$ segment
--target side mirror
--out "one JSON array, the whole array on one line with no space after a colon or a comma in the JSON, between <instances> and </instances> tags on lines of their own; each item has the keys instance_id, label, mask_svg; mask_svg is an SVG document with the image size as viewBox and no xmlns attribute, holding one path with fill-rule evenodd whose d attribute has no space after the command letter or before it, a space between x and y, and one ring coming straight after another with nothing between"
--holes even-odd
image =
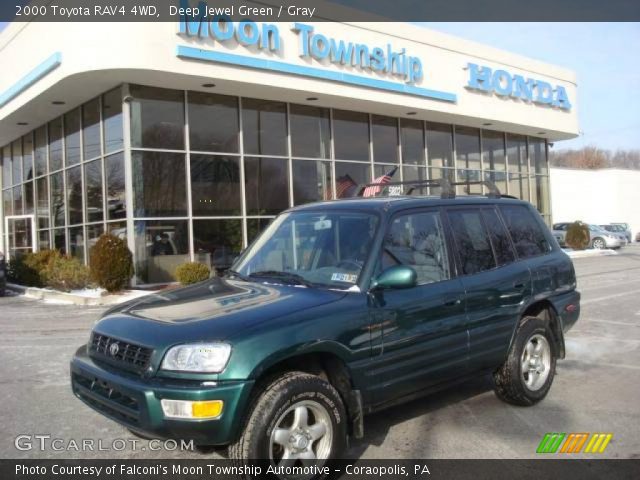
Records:
<instances>
[{"instance_id":1,"label":"side mirror","mask_svg":"<svg viewBox=\"0 0 640 480\"><path fill-rule=\"evenodd\" d=\"M386 269L376 278L371 282L371 290L392 289L403 289L415 287L417 283L417 275L415 270L409 266L401 265L397 265Z\"/></svg>"}]
</instances>

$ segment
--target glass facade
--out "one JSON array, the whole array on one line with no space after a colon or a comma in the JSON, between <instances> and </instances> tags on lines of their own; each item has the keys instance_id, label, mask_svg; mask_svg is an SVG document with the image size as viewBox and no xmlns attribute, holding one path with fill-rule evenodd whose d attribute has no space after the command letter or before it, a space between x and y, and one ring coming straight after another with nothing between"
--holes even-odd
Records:
<instances>
[{"instance_id":1,"label":"glass facade","mask_svg":"<svg viewBox=\"0 0 640 480\"><path fill-rule=\"evenodd\" d=\"M393 181L447 178L458 181L487 179L495 182L502 192L531 201L550 224L547 144L544 139L488 130L274 101L125 84L95 98L2 147L2 203L4 215L33 215L38 249L54 247L89 262L89 249L105 230L126 240L134 254L137 285L172 281L176 266L191 259L221 270L228 267L234 259L280 211L295 205L352 196L360 185L393 171ZM459 193L483 191L479 185L459 186ZM9 232L5 232L4 245L8 245ZM429 193L440 193L433 187Z\"/></svg>"}]
</instances>

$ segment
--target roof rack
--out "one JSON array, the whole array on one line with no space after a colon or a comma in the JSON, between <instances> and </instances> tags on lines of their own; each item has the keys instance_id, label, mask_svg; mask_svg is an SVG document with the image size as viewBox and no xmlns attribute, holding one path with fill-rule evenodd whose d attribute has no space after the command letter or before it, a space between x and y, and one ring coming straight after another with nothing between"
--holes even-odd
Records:
<instances>
[{"instance_id":1,"label":"roof rack","mask_svg":"<svg viewBox=\"0 0 640 480\"><path fill-rule=\"evenodd\" d=\"M483 185L488 189L487 198L500 198L505 197L494 183L488 180L452 182L445 178L440 179L392 182L384 183L374 183L364 184L359 186L357 196L363 196L365 190L370 187L380 187L379 191L373 197L385 196L381 194L390 187L400 186L409 188L403 195L410 195L416 190L421 190L428 187L440 187L441 191L441 198L446 199L451 199L456 198L455 186L467 186L466 193L471 195L470 188L471 185Z\"/></svg>"}]
</instances>

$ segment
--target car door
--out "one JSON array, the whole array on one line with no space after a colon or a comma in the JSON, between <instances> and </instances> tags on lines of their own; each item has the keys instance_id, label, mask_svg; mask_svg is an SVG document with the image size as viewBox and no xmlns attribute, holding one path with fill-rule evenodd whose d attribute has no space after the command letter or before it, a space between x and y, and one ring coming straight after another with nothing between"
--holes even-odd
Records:
<instances>
[{"instance_id":1,"label":"car door","mask_svg":"<svg viewBox=\"0 0 640 480\"><path fill-rule=\"evenodd\" d=\"M464 294L462 283L453 273L440 209L406 211L394 215L389 223L383 242L377 272L398 264L411 266L417 272L417 286L407 289L374 291L370 295L374 356L368 376L374 403L384 403L442 383L450 379L466 374L467 336L465 325Z\"/></svg>"},{"instance_id":2,"label":"car door","mask_svg":"<svg viewBox=\"0 0 640 480\"><path fill-rule=\"evenodd\" d=\"M511 337L519 317L522 305L531 294L532 284L530 270L525 262L517 262L513 246L501 218L493 206L481 208L447 208L447 215L456 249L456 258L466 295L466 312L469 337L469 368L473 371L492 369L501 364L506 357Z\"/></svg>"}]
</instances>

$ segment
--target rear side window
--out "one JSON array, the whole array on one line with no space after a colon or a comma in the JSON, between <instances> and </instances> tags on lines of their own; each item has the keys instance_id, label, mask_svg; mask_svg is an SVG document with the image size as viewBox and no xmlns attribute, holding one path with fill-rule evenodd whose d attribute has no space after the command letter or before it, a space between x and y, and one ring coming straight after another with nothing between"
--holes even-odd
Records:
<instances>
[{"instance_id":1,"label":"rear side window","mask_svg":"<svg viewBox=\"0 0 640 480\"><path fill-rule=\"evenodd\" d=\"M499 207L503 216L517 253L520 258L529 258L544 254L551 250L551 246L547 240L540 224L536 220L531 212L527 207L518 205L504 205Z\"/></svg>"},{"instance_id":2,"label":"rear side window","mask_svg":"<svg viewBox=\"0 0 640 480\"><path fill-rule=\"evenodd\" d=\"M483 209L482 212L491 240L496 258L498 266L502 266L512 262L515 260L515 256L509 236L504 226L497 213L494 209Z\"/></svg>"},{"instance_id":3,"label":"rear side window","mask_svg":"<svg viewBox=\"0 0 640 480\"><path fill-rule=\"evenodd\" d=\"M497 266L493 253L488 234L484 224L479 210L449 210L448 215L452 228L454 239L461 263L462 270L464 274L472 274L494 268Z\"/></svg>"}]
</instances>

